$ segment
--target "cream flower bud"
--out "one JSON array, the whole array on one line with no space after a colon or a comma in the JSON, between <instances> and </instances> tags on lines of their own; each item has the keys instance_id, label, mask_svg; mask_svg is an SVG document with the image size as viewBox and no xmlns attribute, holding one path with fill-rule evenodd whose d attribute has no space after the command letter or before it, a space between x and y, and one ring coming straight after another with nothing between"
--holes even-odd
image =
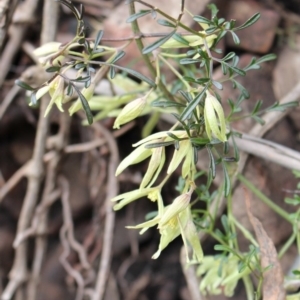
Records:
<instances>
[{"instance_id":1,"label":"cream flower bud","mask_svg":"<svg viewBox=\"0 0 300 300\"><path fill-rule=\"evenodd\" d=\"M125 124L136 118L141 114L145 107L147 102L145 96L144 96L128 103L122 110L116 119L113 128L119 129L121 125Z\"/></svg>"},{"instance_id":2,"label":"cream flower bud","mask_svg":"<svg viewBox=\"0 0 300 300\"><path fill-rule=\"evenodd\" d=\"M110 200L113 202L119 201L118 203L114 205L113 209L116 210L118 210L122 208L128 204L140 198L147 196L147 195L155 190L155 188L150 188L146 189L140 189L128 192L117 196Z\"/></svg>"},{"instance_id":3,"label":"cream flower bud","mask_svg":"<svg viewBox=\"0 0 300 300\"><path fill-rule=\"evenodd\" d=\"M200 242L199 236L198 234L192 218L189 218L187 223L184 229L184 233L186 238L190 245L193 251L193 255L199 263L200 262L201 262L203 258L203 251ZM188 249L186 249L187 261L188 259Z\"/></svg>"},{"instance_id":4,"label":"cream flower bud","mask_svg":"<svg viewBox=\"0 0 300 300\"><path fill-rule=\"evenodd\" d=\"M174 152L173 156L168 168L167 173L168 174L170 174L174 172L178 166L187 155L192 155L193 157L192 146L189 140L188 139L180 142L179 143L179 150L175 149Z\"/></svg>"},{"instance_id":5,"label":"cream flower bud","mask_svg":"<svg viewBox=\"0 0 300 300\"><path fill-rule=\"evenodd\" d=\"M180 213L187 208L190 202L192 191L192 190L188 192L181 195L176 198L175 199L171 205L169 206L168 207L162 217L159 223L159 228L163 228L169 221Z\"/></svg>"},{"instance_id":6,"label":"cream flower bud","mask_svg":"<svg viewBox=\"0 0 300 300\"><path fill-rule=\"evenodd\" d=\"M64 79L60 76L58 76L50 83L49 88L49 93L51 97L50 103L49 104L46 110L44 115L46 116L50 111L54 103L55 103L59 110L62 111L63 111L62 105L64 97Z\"/></svg>"},{"instance_id":7,"label":"cream flower bud","mask_svg":"<svg viewBox=\"0 0 300 300\"><path fill-rule=\"evenodd\" d=\"M156 147L158 148L151 149L152 153L152 154L148 167L146 174L143 177L143 179L140 185L140 188L146 187L150 182L150 184L154 183L160 172L164 164L165 160L165 148L163 147Z\"/></svg>"},{"instance_id":8,"label":"cream flower bud","mask_svg":"<svg viewBox=\"0 0 300 300\"><path fill-rule=\"evenodd\" d=\"M221 141L224 142L227 140L226 135L226 126L224 112L222 107L219 101L212 95L208 92L206 92L206 96L204 110L204 115L206 132L209 139L213 139L212 138L213 135Z\"/></svg>"},{"instance_id":9,"label":"cream flower bud","mask_svg":"<svg viewBox=\"0 0 300 300\"><path fill-rule=\"evenodd\" d=\"M60 46L61 46L61 43L57 42L49 42L35 49L33 52L35 56L40 57L46 56L50 54L52 54L58 51Z\"/></svg>"},{"instance_id":10,"label":"cream flower bud","mask_svg":"<svg viewBox=\"0 0 300 300\"><path fill-rule=\"evenodd\" d=\"M141 145L128 155L119 165L116 171L115 175L117 176L121 173L122 173L124 169L125 169L130 165L136 164L144 160L149 157L152 153L151 149L147 149L144 145Z\"/></svg>"}]
</instances>

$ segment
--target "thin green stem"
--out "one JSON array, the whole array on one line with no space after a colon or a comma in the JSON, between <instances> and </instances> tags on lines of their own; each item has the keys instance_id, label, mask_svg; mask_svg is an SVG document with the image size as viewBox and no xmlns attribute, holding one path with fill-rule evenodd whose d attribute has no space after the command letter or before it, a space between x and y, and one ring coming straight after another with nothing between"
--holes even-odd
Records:
<instances>
[{"instance_id":1,"label":"thin green stem","mask_svg":"<svg viewBox=\"0 0 300 300\"><path fill-rule=\"evenodd\" d=\"M191 87L190 86L187 82L187 81L184 80L182 75L165 59L162 55L158 55L159 59L161 59L161 61L165 63L170 69L182 82L186 87L188 92L190 92Z\"/></svg>"},{"instance_id":2,"label":"thin green stem","mask_svg":"<svg viewBox=\"0 0 300 300\"><path fill-rule=\"evenodd\" d=\"M234 216L232 216L232 220L237 228L243 233L244 237L248 239L251 243L257 247L259 246L257 242L251 233L241 224L240 224Z\"/></svg>"},{"instance_id":3,"label":"thin green stem","mask_svg":"<svg viewBox=\"0 0 300 300\"><path fill-rule=\"evenodd\" d=\"M155 7L152 5L141 0L139 0L135 1L142 4L145 6L150 8L166 18L167 19L175 23L176 24L178 24L178 26L184 29L189 32L193 33L195 35L202 37L206 36L196 31L185 25L176 19L170 16L156 7ZM130 3L131 4L134 2ZM133 14L132 12L131 14Z\"/></svg>"},{"instance_id":4,"label":"thin green stem","mask_svg":"<svg viewBox=\"0 0 300 300\"><path fill-rule=\"evenodd\" d=\"M289 222L289 223L293 224L293 223L288 213L285 211L280 207L274 203L271 199L266 196L259 190L249 181L243 176L244 175L239 174L237 175L237 179L241 181L246 187L262 201L272 209L283 218Z\"/></svg>"},{"instance_id":5,"label":"thin green stem","mask_svg":"<svg viewBox=\"0 0 300 300\"><path fill-rule=\"evenodd\" d=\"M285 243L280 250L278 254L278 258L282 258L283 256L290 247L294 242L297 236L297 233L294 232Z\"/></svg>"},{"instance_id":6,"label":"thin green stem","mask_svg":"<svg viewBox=\"0 0 300 300\"><path fill-rule=\"evenodd\" d=\"M233 234L234 238L228 241L234 245L231 245L232 248L234 246L237 251L239 251L239 249L237 239L237 234L234 222L234 219L232 209L232 197L231 192L227 199L227 209L228 219L229 225Z\"/></svg>"},{"instance_id":7,"label":"thin green stem","mask_svg":"<svg viewBox=\"0 0 300 300\"><path fill-rule=\"evenodd\" d=\"M242 277L243 282L245 287L247 298L247 300L254 300L254 291L253 284L249 275L246 275Z\"/></svg>"},{"instance_id":8,"label":"thin green stem","mask_svg":"<svg viewBox=\"0 0 300 300\"><path fill-rule=\"evenodd\" d=\"M152 64L152 63L148 55L149 54L143 54L142 49L143 51L144 46L142 41L141 38L136 38L138 39L135 39L136 44L147 67L147 68L155 80L157 76L155 68ZM159 78L158 85L159 89L160 89L166 98L171 100L175 102L175 100L173 96ZM137 20L136 20L131 23L133 34L135 35L139 35L140 33L140 28L139 28ZM135 4L136 3L132 2L129 5L130 11L130 15L136 14L135 13Z\"/></svg>"}]
</instances>

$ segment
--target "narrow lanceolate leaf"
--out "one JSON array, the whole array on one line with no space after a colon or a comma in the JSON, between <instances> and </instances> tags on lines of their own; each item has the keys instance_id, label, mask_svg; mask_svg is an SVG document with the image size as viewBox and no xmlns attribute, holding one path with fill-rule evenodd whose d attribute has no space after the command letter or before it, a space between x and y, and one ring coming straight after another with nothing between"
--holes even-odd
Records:
<instances>
[{"instance_id":1,"label":"narrow lanceolate leaf","mask_svg":"<svg viewBox=\"0 0 300 300\"><path fill-rule=\"evenodd\" d=\"M112 67L109 69L109 76L112 80L115 76L116 74L115 68L113 67Z\"/></svg>"},{"instance_id":2,"label":"narrow lanceolate leaf","mask_svg":"<svg viewBox=\"0 0 300 300\"><path fill-rule=\"evenodd\" d=\"M290 101L292 102L283 103L285 104L280 104L277 102L269 108L266 110L271 111L279 111L283 112L284 111L288 108L296 107L299 106L299 102L297 101Z\"/></svg>"},{"instance_id":3,"label":"narrow lanceolate leaf","mask_svg":"<svg viewBox=\"0 0 300 300\"><path fill-rule=\"evenodd\" d=\"M238 36L232 31L229 32L231 33L234 43L238 45L239 43L240 45L240 40Z\"/></svg>"},{"instance_id":4,"label":"narrow lanceolate leaf","mask_svg":"<svg viewBox=\"0 0 300 300\"><path fill-rule=\"evenodd\" d=\"M126 21L126 23L130 23L152 12L150 11L152 10L143 10L130 16Z\"/></svg>"},{"instance_id":5,"label":"narrow lanceolate leaf","mask_svg":"<svg viewBox=\"0 0 300 300\"><path fill-rule=\"evenodd\" d=\"M146 149L150 149L160 147L164 147L172 145L174 145L175 142L173 141L169 141L165 142L159 142L147 144L145 146Z\"/></svg>"},{"instance_id":6,"label":"narrow lanceolate leaf","mask_svg":"<svg viewBox=\"0 0 300 300\"><path fill-rule=\"evenodd\" d=\"M222 61L226 61L232 59L236 54L233 52L231 52L227 54L222 60Z\"/></svg>"},{"instance_id":7,"label":"narrow lanceolate leaf","mask_svg":"<svg viewBox=\"0 0 300 300\"><path fill-rule=\"evenodd\" d=\"M81 102L83 108L86 114L87 119L89 124L91 125L93 122L93 116L89 106L88 102L79 89L74 86L76 85L73 85L73 87L76 91Z\"/></svg>"},{"instance_id":8,"label":"narrow lanceolate leaf","mask_svg":"<svg viewBox=\"0 0 300 300\"><path fill-rule=\"evenodd\" d=\"M210 20L202 16L195 16L193 17L194 21L201 23L210 24L211 22Z\"/></svg>"},{"instance_id":9,"label":"narrow lanceolate leaf","mask_svg":"<svg viewBox=\"0 0 300 300\"><path fill-rule=\"evenodd\" d=\"M96 38L95 39L93 50L93 52L95 51L100 43L103 36L103 32L104 34L103 30L100 30L97 34Z\"/></svg>"},{"instance_id":10,"label":"narrow lanceolate leaf","mask_svg":"<svg viewBox=\"0 0 300 300\"><path fill-rule=\"evenodd\" d=\"M142 51L143 54L147 54L150 53L162 45L167 41L175 34L176 30L173 30L173 31L164 37L145 47Z\"/></svg>"},{"instance_id":11,"label":"narrow lanceolate leaf","mask_svg":"<svg viewBox=\"0 0 300 300\"><path fill-rule=\"evenodd\" d=\"M206 147L209 157L209 168L211 172L212 178L215 178L216 174L216 166L214 158L212 151L210 147Z\"/></svg>"},{"instance_id":12,"label":"narrow lanceolate leaf","mask_svg":"<svg viewBox=\"0 0 300 300\"><path fill-rule=\"evenodd\" d=\"M158 18L157 23L163 26L168 27L175 28L176 26L176 25L164 19L159 19Z\"/></svg>"},{"instance_id":13,"label":"narrow lanceolate leaf","mask_svg":"<svg viewBox=\"0 0 300 300\"><path fill-rule=\"evenodd\" d=\"M217 89L222 90L223 88L222 84L220 82L213 80L212 79L212 83Z\"/></svg>"},{"instance_id":14,"label":"narrow lanceolate leaf","mask_svg":"<svg viewBox=\"0 0 300 300\"><path fill-rule=\"evenodd\" d=\"M246 72L244 70L234 67L230 67L230 69L234 72L239 75L244 76L246 75Z\"/></svg>"},{"instance_id":15,"label":"narrow lanceolate leaf","mask_svg":"<svg viewBox=\"0 0 300 300\"><path fill-rule=\"evenodd\" d=\"M18 79L15 81L15 84L26 90L32 91L36 90L35 89L26 83Z\"/></svg>"},{"instance_id":16,"label":"narrow lanceolate leaf","mask_svg":"<svg viewBox=\"0 0 300 300\"><path fill-rule=\"evenodd\" d=\"M36 92L33 92L31 95L31 103L34 107L37 103Z\"/></svg>"},{"instance_id":17,"label":"narrow lanceolate leaf","mask_svg":"<svg viewBox=\"0 0 300 300\"><path fill-rule=\"evenodd\" d=\"M123 51L119 51L121 52L118 52L116 56L115 56L111 62L111 64L113 64L119 60L123 57L124 57L126 53Z\"/></svg>"},{"instance_id":18,"label":"narrow lanceolate leaf","mask_svg":"<svg viewBox=\"0 0 300 300\"><path fill-rule=\"evenodd\" d=\"M178 42L179 42L187 46L189 46L189 42L180 35L177 33L175 33L172 38Z\"/></svg>"},{"instance_id":19,"label":"narrow lanceolate leaf","mask_svg":"<svg viewBox=\"0 0 300 300\"><path fill-rule=\"evenodd\" d=\"M187 119L192 113L193 111L197 106L203 98L208 87L208 85L206 85L202 91L192 100L184 110L179 118L183 121Z\"/></svg>"},{"instance_id":20,"label":"narrow lanceolate leaf","mask_svg":"<svg viewBox=\"0 0 300 300\"><path fill-rule=\"evenodd\" d=\"M186 107L183 104L172 101L161 101L157 100L159 101L153 101L151 104L152 107L165 107L163 108L168 107Z\"/></svg>"},{"instance_id":21,"label":"narrow lanceolate leaf","mask_svg":"<svg viewBox=\"0 0 300 300\"><path fill-rule=\"evenodd\" d=\"M118 68L118 69L123 71L136 77L142 81L146 82L147 83L152 87L155 87L156 85L154 81L138 72L134 70L127 68L112 64L111 66L114 67Z\"/></svg>"},{"instance_id":22,"label":"narrow lanceolate leaf","mask_svg":"<svg viewBox=\"0 0 300 300\"><path fill-rule=\"evenodd\" d=\"M45 71L49 73L54 72L58 72L59 71L61 67L57 66L52 66L48 68L45 70Z\"/></svg>"},{"instance_id":23,"label":"narrow lanceolate leaf","mask_svg":"<svg viewBox=\"0 0 300 300\"><path fill-rule=\"evenodd\" d=\"M235 31L243 29L248 27L255 23L260 17L260 13L257 13L255 14L250 18L242 25L234 29Z\"/></svg>"},{"instance_id":24,"label":"narrow lanceolate leaf","mask_svg":"<svg viewBox=\"0 0 300 300\"><path fill-rule=\"evenodd\" d=\"M276 59L278 57L274 54L268 54L256 60L256 64L262 64L260 63L264 62Z\"/></svg>"},{"instance_id":25,"label":"narrow lanceolate leaf","mask_svg":"<svg viewBox=\"0 0 300 300\"><path fill-rule=\"evenodd\" d=\"M223 167L224 181L224 196L228 198L229 192L230 194L231 184L229 176L225 163L222 163Z\"/></svg>"}]
</instances>

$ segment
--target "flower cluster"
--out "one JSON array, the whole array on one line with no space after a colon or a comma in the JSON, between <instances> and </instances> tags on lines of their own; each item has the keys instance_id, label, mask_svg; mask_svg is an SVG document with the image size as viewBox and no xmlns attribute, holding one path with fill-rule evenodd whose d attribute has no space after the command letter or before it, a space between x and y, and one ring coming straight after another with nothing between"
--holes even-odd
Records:
<instances>
[{"instance_id":1,"label":"flower cluster","mask_svg":"<svg viewBox=\"0 0 300 300\"><path fill-rule=\"evenodd\" d=\"M140 198L147 197L152 201L157 202L158 211L157 216L150 220L135 226L128 226L128 228L141 229L141 234L151 227L156 226L161 236L160 243L157 251L152 258L157 258L160 254L162 250L166 248L168 244L181 234L186 248L191 245L194 253L193 257L197 262L202 260L203 254L198 235L193 220L191 212L190 202L192 194L195 188L193 184L185 186L186 191L180 195L169 205L165 206L161 194L162 185L153 186L165 163L165 147L163 146L152 148L148 147L157 143L167 143L173 140L170 135L176 133L177 137L183 139L179 144L178 149L175 149L172 159L167 170L167 176L171 175L183 160L182 174L183 178L189 178L194 172L194 166L191 162L193 156L191 143L188 138L186 131L178 131L174 132L159 132L148 137L135 144L136 149L120 163L115 175L118 175L130 165L138 163L150 157L149 166L145 175L140 185L139 189L116 196L112 201L117 202L114 206L114 210L119 210L128 204ZM188 249L186 249L187 259L189 262L188 253Z\"/></svg>"},{"instance_id":2,"label":"flower cluster","mask_svg":"<svg viewBox=\"0 0 300 300\"><path fill-rule=\"evenodd\" d=\"M228 297L233 296L234 290L239 280L243 277L251 273L250 267L243 268L245 269L240 272L239 267L240 258L231 254L225 258L223 257L205 256L203 260L197 270L197 275L202 277L200 285L200 290L203 295L209 294L214 295L218 295L224 293Z\"/></svg>"}]
</instances>

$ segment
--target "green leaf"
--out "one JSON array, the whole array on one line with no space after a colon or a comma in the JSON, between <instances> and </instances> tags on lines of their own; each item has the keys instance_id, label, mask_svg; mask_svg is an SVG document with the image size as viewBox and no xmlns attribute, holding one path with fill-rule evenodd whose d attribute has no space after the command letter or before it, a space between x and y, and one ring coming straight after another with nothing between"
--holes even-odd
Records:
<instances>
[{"instance_id":1,"label":"green leaf","mask_svg":"<svg viewBox=\"0 0 300 300\"><path fill-rule=\"evenodd\" d=\"M182 139L177 137L176 135L170 132L167 132L167 135L177 141L181 141Z\"/></svg>"},{"instance_id":2,"label":"green leaf","mask_svg":"<svg viewBox=\"0 0 300 300\"><path fill-rule=\"evenodd\" d=\"M206 145L211 141L207 138L202 138L199 137L195 138L191 138L190 141L194 144L198 146L199 145Z\"/></svg>"},{"instance_id":3,"label":"green leaf","mask_svg":"<svg viewBox=\"0 0 300 300\"><path fill-rule=\"evenodd\" d=\"M81 76L75 79L73 79L70 81L77 82L86 82L90 80L91 79L90 76L83 77Z\"/></svg>"},{"instance_id":4,"label":"green leaf","mask_svg":"<svg viewBox=\"0 0 300 300\"><path fill-rule=\"evenodd\" d=\"M31 97L31 102L33 106L36 106L37 105L36 92L34 92L32 93L30 99Z\"/></svg>"},{"instance_id":5,"label":"green leaf","mask_svg":"<svg viewBox=\"0 0 300 300\"><path fill-rule=\"evenodd\" d=\"M250 26L256 22L257 22L260 17L260 13L256 13L243 24L241 26L237 27L234 29L235 31L240 30L246 28Z\"/></svg>"},{"instance_id":6,"label":"green leaf","mask_svg":"<svg viewBox=\"0 0 300 300\"><path fill-rule=\"evenodd\" d=\"M296 107L299 106L299 102L297 101L292 101L287 103L281 104L280 104L277 102L273 105L266 110L268 111L279 111L283 112L284 111L288 108Z\"/></svg>"},{"instance_id":7,"label":"green leaf","mask_svg":"<svg viewBox=\"0 0 300 300\"><path fill-rule=\"evenodd\" d=\"M238 88L241 92L242 94L245 99L249 99L250 98L250 94L249 93L240 83L234 80L232 80L234 90L236 88Z\"/></svg>"},{"instance_id":8,"label":"green leaf","mask_svg":"<svg viewBox=\"0 0 300 300\"><path fill-rule=\"evenodd\" d=\"M93 50L93 53L95 53L95 50L96 52L98 46L100 43L104 33L103 30L100 30L100 32L99 30L95 39Z\"/></svg>"},{"instance_id":9,"label":"green leaf","mask_svg":"<svg viewBox=\"0 0 300 300\"><path fill-rule=\"evenodd\" d=\"M192 101L193 99L190 93L186 92L182 90L179 90L179 92L184 98L188 103Z\"/></svg>"},{"instance_id":10,"label":"green leaf","mask_svg":"<svg viewBox=\"0 0 300 300\"><path fill-rule=\"evenodd\" d=\"M197 59L188 58L184 58L180 60L179 63L183 65L192 64L201 62L201 60Z\"/></svg>"},{"instance_id":11,"label":"green leaf","mask_svg":"<svg viewBox=\"0 0 300 300\"><path fill-rule=\"evenodd\" d=\"M189 46L189 42L180 35L181 34L175 33L172 38L177 41L187 46Z\"/></svg>"},{"instance_id":12,"label":"green leaf","mask_svg":"<svg viewBox=\"0 0 300 300\"><path fill-rule=\"evenodd\" d=\"M127 68L112 64L111 66L118 68L118 69L123 71L134 76L135 77L147 83L152 87L154 87L156 86L155 82L147 77L136 71L131 69Z\"/></svg>"},{"instance_id":13,"label":"green leaf","mask_svg":"<svg viewBox=\"0 0 300 300\"><path fill-rule=\"evenodd\" d=\"M199 23L211 24L211 20L208 19L202 16L197 16L197 15L193 17L194 21L198 22Z\"/></svg>"},{"instance_id":14,"label":"green leaf","mask_svg":"<svg viewBox=\"0 0 300 300\"><path fill-rule=\"evenodd\" d=\"M203 98L205 95L206 91L208 88L208 83L199 94L189 103L182 113L180 117L181 120L183 121L189 118L189 117L193 112L194 110Z\"/></svg>"},{"instance_id":15,"label":"green leaf","mask_svg":"<svg viewBox=\"0 0 300 300\"><path fill-rule=\"evenodd\" d=\"M182 79L188 82L197 83L198 83L196 78L188 76L183 76Z\"/></svg>"},{"instance_id":16,"label":"green leaf","mask_svg":"<svg viewBox=\"0 0 300 300\"><path fill-rule=\"evenodd\" d=\"M264 125L265 123L265 121L261 118L256 115L250 117L254 118L253 119L261 125Z\"/></svg>"},{"instance_id":17,"label":"green leaf","mask_svg":"<svg viewBox=\"0 0 300 300\"><path fill-rule=\"evenodd\" d=\"M275 59L278 57L274 54L268 54L256 60L256 64L261 64L263 62L270 61Z\"/></svg>"},{"instance_id":18,"label":"green leaf","mask_svg":"<svg viewBox=\"0 0 300 300\"><path fill-rule=\"evenodd\" d=\"M162 45L172 37L176 31L177 30L173 30L172 32L160 39L159 39L153 43L145 47L142 51L143 54L147 54L150 53L161 46Z\"/></svg>"},{"instance_id":19,"label":"green leaf","mask_svg":"<svg viewBox=\"0 0 300 300\"><path fill-rule=\"evenodd\" d=\"M219 27L214 26L210 26L210 27L205 30L205 31L207 34L211 34L215 32L218 28Z\"/></svg>"},{"instance_id":20,"label":"green leaf","mask_svg":"<svg viewBox=\"0 0 300 300\"><path fill-rule=\"evenodd\" d=\"M75 70L78 70L86 67L88 65L86 64L81 62L79 63L74 66Z\"/></svg>"},{"instance_id":21,"label":"green leaf","mask_svg":"<svg viewBox=\"0 0 300 300\"><path fill-rule=\"evenodd\" d=\"M198 78L197 80L196 78L196 83L201 84L199 85L203 85L210 81L210 78Z\"/></svg>"},{"instance_id":22,"label":"green leaf","mask_svg":"<svg viewBox=\"0 0 300 300\"><path fill-rule=\"evenodd\" d=\"M222 60L222 61L226 61L232 59L236 54L233 52L231 52L227 54Z\"/></svg>"},{"instance_id":23,"label":"green leaf","mask_svg":"<svg viewBox=\"0 0 300 300\"><path fill-rule=\"evenodd\" d=\"M223 152L224 154L228 154L229 152L229 144L227 141L223 143Z\"/></svg>"},{"instance_id":24,"label":"green leaf","mask_svg":"<svg viewBox=\"0 0 300 300\"><path fill-rule=\"evenodd\" d=\"M231 184L228 172L226 166L224 162L222 162L224 178L224 196L228 198L229 192L230 194Z\"/></svg>"},{"instance_id":25,"label":"green leaf","mask_svg":"<svg viewBox=\"0 0 300 300\"><path fill-rule=\"evenodd\" d=\"M175 25L167 20L163 19L158 19L157 22L159 24L166 27L176 28L176 25Z\"/></svg>"},{"instance_id":26,"label":"green leaf","mask_svg":"<svg viewBox=\"0 0 300 300\"><path fill-rule=\"evenodd\" d=\"M221 63L221 66L223 75L226 75L227 73L228 68L227 70L227 64L223 63Z\"/></svg>"},{"instance_id":27,"label":"green leaf","mask_svg":"<svg viewBox=\"0 0 300 300\"><path fill-rule=\"evenodd\" d=\"M150 11L152 10L143 10L130 16L126 21L126 23L130 23L137 20L137 19L142 17L152 12Z\"/></svg>"},{"instance_id":28,"label":"green leaf","mask_svg":"<svg viewBox=\"0 0 300 300\"><path fill-rule=\"evenodd\" d=\"M299 202L300 199L296 198L291 198L287 197L284 199L285 203L296 206L300 204L300 200Z\"/></svg>"},{"instance_id":29,"label":"green leaf","mask_svg":"<svg viewBox=\"0 0 300 300\"><path fill-rule=\"evenodd\" d=\"M213 80L212 79L212 83L217 89L222 90L223 88L222 84L217 81Z\"/></svg>"},{"instance_id":30,"label":"green leaf","mask_svg":"<svg viewBox=\"0 0 300 300\"><path fill-rule=\"evenodd\" d=\"M216 5L212 3L213 4L208 4L207 7L211 10L212 16L213 19L217 14L219 11L216 6Z\"/></svg>"},{"instance_id":31,"label":"green leaf","mask_svg":"<svg viewBox=\"0 0 300 300\"><path fill-rule=\"evenodd\" d=\"M23 81L20 80L20 79L16 79L18 80L15 80L15 84L26 90L30 91L34 91L35 89Z\"/></svg>"},{"instance_id":32,"label":"green leaf","mask_svg":"<svg viewBox=\"0 0 300 300\"><path fill-rule=\"evenodd\" d=\"M232 31L229 32L231 33L234 43L238 45L240 44L240 40L238 36Z\"/></svg>"},{"instance_id":33,"label":"green leaf","mask_svg":"<svg viewBox=\"0 0 300 300\"><path fill-rule=\"evenodd\" d=\"M226 233L228 234L230 233L229 222L228 224L228 219L227 215L222 215L221 218L221 222Z\"/></svg>"},{"instance_id":34,"label":"green leaf","mask_svg":"<svg viewBox=\"0 0 300 300\"><path fill-rule=\"evenodd\" d=\"M89 106L88 102L81 92L80 91L74 84L73 87L76 91L77 94L81 101L82 105L83 108L86 114L87 119L90 126L93 122L93 116Z\"/></svg>"},{"instance_id":35,"label":"green leaf","mask_svg":"<svg viewBox=\"0 0 300 300\"><path fill-rule=\"evenodd\" d=\"M239 161L240 157L239 150L236 144L235 139L233 133L231 136L233 145L234 155L235 161Z\"/></svg>"},{"instance_id":36,"label":"green leaf","mask_svg":"<svg viewBox=\"0 0 300 300\"><path fill-rule=\"evenodd\" d=\"M216 165L214 157L212 151L210 147L206 147L209 157L209 168L211 171L212 178L214 179L216 175Z\"/></svg>"},{"instance_id":37,"label":"green leaf","mask_svg":"<svg viewBox=\"0 0 300 300\"><path fill-rule=\"evenodd\" d=\"M151 104L152 107L184 107L186 106L182 104L177 102L171 101L164 101L156 100L158 101L153 101Z\"/></svg>"},{"instance_id":38,"label":"green leaf","mask_svg":"<svg viewBox=\"0 0 300 300\"><path fill-rule=\"evenodd\" d=\"M60 66L52 66L44 70L47 72L50 73L54 72L58 72L61 68Z\"/></svg>"},{"instance_id":39,"label":"green leaf","mask_svg":"<svg viewBox=\"0 0 300 300\"><path fill-rule=\"evenodd\" d=\"M123 57L124 57L126 53L123 51L119 51L121 52L118 52L116 56L115 56L111 62L111 64L113 64L119 60Z\"/></svg>"},{"instance_id":40,"label":"green leaf","mask_svg":"<svg viewBox=\"0 0 300 300\"><path fill-rule=\"evenodd\" d=\"M69 84L67 87L67 93L66 91L67 96L71 96L73 93L73 88L72 84Z\"/></svg>"},{"instance_id":41,"label":"green leaf","mask_svg":"<svg viewBox=\"0 0 300 300\"><path fill-rule=\"evenodd\" d=\"M77 20L81 20L81 14L77 9L71 2L63 0L56 0L56 1L61 3L66 6L72 11L75 16Z\"/></svg>"},{"instance_id":42,"label":"green leaf","mask_svg":"<svg viewBox=\"0 0 300 300\"><path fill-rule=\"evenodd\" d=\"M263 103L263 101L262 100L258 100L255 105L253 110L251 114L254 115L258 113Z\"/></svg>"},{"instance_id":43,"label":"green leaf","mask_svg":"<svg viewBox=\"0 0 300 300\"><path fill-rule=\"evenodd\" d=\"M219 251L232 252L230 248L230 247L224 245L218 244L214 246L214 250Z\"/></svg>"},{"instance_id":44,"label":"green leaf","mask_svg":"<svg viewBox=\"0 0 300 300\"><path fill-rule=\"evenodd\" d=\"M175 143L175 141L171 141L167 142L160 142L148 144L145 145L145 148L148 149L160 147L165 147L170 145L174 145Z\"/></svg>"},{"instance_id":45,"label":"green leaf","mask_svg":"<svg viewBox=\"0 0 300 300\"><path fill-rule=\"evenodd\" d=\"M116 72L114 67L110 67L109 71L109 75L112 80L115 76L116 74Z\"/></svg>"}]
</instances>

